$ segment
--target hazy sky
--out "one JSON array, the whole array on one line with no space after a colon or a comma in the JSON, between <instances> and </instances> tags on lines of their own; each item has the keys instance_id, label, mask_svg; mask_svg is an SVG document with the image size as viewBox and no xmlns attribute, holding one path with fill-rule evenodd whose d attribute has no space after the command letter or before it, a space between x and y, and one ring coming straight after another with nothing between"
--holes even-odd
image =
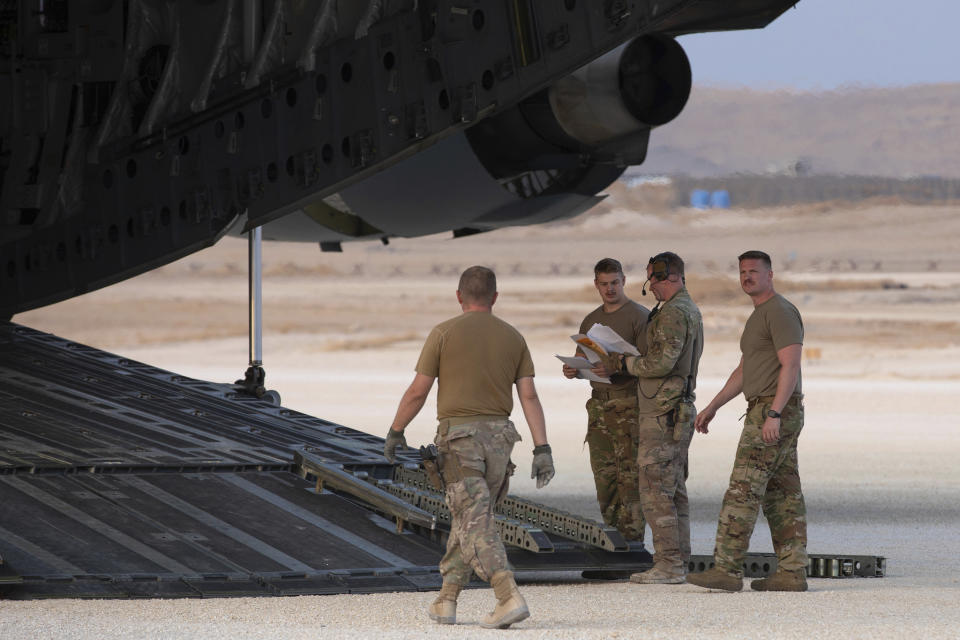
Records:
<instances>
[{"instance_id":1,"label":"hazy sky","mask_svg":"<svg viewBox=\"0 0 960 640\"><path fill-rule=\"evenodd\" d=\"M695 84L719 86L746 86L758 88L794 87L804 89L832 89L848 85L885 86L940 82L960 82L960 0L800 0L795 8L789 10L765 29L693 35L679 38L691 61Z\"/></svg>"}]
</instances>

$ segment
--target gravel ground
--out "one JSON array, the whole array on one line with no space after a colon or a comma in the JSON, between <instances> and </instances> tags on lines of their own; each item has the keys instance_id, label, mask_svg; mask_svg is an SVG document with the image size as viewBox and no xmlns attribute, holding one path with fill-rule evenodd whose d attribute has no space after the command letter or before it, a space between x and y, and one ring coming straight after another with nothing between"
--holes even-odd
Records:
<instances>
[{"instance_id":1,"label":"gravel ground","mask_svg":"<svg viewBox=\"0 0 960 640\"><path fill-rule=\"evenodd\" d=\"M960 544L960 475L954 462L960 454L954 420L943 410L960 391L958 382L933 387L917 382L902 382L899 391L919 404L912 426L903 421L900 394L878 394L870 383L848 386L822 378L810 381L808 392L811 419L801 441L801 470L808 502L811 553L887 556L888 575L881 579L810 579L810 593L790 594L709 592L690 585L634 585L628 582L584 582L574 574L525 576L519 580L533 615L508 633L528 638L777 638L960 637ZM422 593L196 600L0 601L0 638L140 639L145 638L410 638L441 631L446 638L496 637L507 632L484 630L477 625L494 601L488 589L473 589L462 594L457 626L439 629L426 617L425 608L434 595ZM716 432L694 442L690 486L694 553L710 553L720 501L735 444L735 408L718 415ZM586 456L574 438L555 438L559 473L554 483L539 493L521 476L515 492L596 517ZM556 409L569 394L558 385L543 385L543 403ZM770 551L769 531L761 519L753 539L753 550ZM850 419L849 403L864 408L865 415ZM718 378L702 387L709 394L723 382ZM517 458L530 455L522 447Z\"/></svg>"},{"instance_id":2,"label":"gravel ground","mask_svg":"<svg viewBox=\"0 0 960 640\"><path fill-rule=\"evenodd\" d=\"M666 638L689 637L714 638L848 638L895 637L958 638L957 583L946 585L896 573L884 579L811 580L811 591L804 594L719 593L703 591L691 585L665 586L641 586L623 582L608 584L542 584L521 586L533 615L507 632L482 629L477 625L493 601L488 590L470 590L461 595L457 625L439 629L427 617L423 609L433 596L413 593L215 600L69 601L4 602L0 610L0 632L3 638L172 638L410 638L438 632L449 638L498 637L505 633L522 638Z\"/></svg>"}]
</instances>

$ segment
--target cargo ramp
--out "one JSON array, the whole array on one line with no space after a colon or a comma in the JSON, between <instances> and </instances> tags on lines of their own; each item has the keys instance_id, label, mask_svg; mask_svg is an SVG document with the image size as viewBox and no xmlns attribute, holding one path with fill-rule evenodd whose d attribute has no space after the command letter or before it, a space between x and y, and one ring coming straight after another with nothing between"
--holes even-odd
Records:
<instances>
[{"instance_id":1,"label":"cargo ramp","mask_svg":"<svg viewBox=\"0 0 960 640\"><path fill-rule=\"evenodd\" d=\"M400 451L398 465L382 458L383 439L255 398L230 385L195 380L12 323L0 323L0 598L80 597L198 597L356 593L437 589L441 582L437 566L449 529L449 511L419 466L419 455L413 450ZM498 507L497 522L517 572L587 571L617 575L650 567L652 557L640 544L628 544L616 530L588 519L509 495ZM883 575L884 559L871 556L813 556L824 576ZM755 555L753 576L771 572L775 558ZM690 569L702 569L710 558L695 557Z\"/></svg>"}]
</instances>

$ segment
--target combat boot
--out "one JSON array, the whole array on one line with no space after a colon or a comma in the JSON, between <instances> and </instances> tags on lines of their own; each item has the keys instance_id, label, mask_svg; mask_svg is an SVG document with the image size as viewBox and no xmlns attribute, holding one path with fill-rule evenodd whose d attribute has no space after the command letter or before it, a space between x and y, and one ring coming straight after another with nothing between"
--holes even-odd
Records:
<instances>
[{"instance_id":1,"label":"combat boot","mask_svg":"<svg viewBox=\"0 0 960 640\"><path fill-rule=\"evenodd\" d=\"M805 570L793 571L780 570L778 569L773 576L766 578L755 580L751 582L751 589L758 591L781 591L802 592L808 589Z\"/></svg>"},{"instance_id":2,"label":"combat boot","mask_svg":"<svg viewBox=\"0 0 960 640\"><path fill-rule=\"evenodd\" d=\"M715 589L733 592L742 590L742 578L726 572L716 567L713 567L701 573L693 573L688 575L686 579L687 583L710 589Z\"/></svg>"},{"instance_id":3,"label":"combat boot","mask_svg":"<svg viewBox=\"0 0 960 640\"><path fill-rule=\"evenodd\" d=\"M490 583L493 588L497 601L495 609L485 617L481 624L482 628L495 628L504 629L516 622L526 619L530 614L525 601L518 589L511 571L500 571L491 576Z\"/></svg>"},{"instance_id":4,"label":"combat boot","mask_svg":"<svg viewBox=\"0 0 960 640\"><path fill-rule=\"evenodd\" d=\"M462 588L460 584L444 582L437 598L428 608L428 613L430 618L440 624L454 624L456 617L457 598Z\"/></svg>"},{"instance_id":5,"label":"combat boot","mask_svg":"<svg viewBox=\"0 0 960 640\"><path fill-rule=\"evenodd\" d=\"M685 582L685 572L682 567L671 570L656 566L646 571L632 574L630 577L630 582L641 584L681 584Z\"/></svg>"}]
</instances>

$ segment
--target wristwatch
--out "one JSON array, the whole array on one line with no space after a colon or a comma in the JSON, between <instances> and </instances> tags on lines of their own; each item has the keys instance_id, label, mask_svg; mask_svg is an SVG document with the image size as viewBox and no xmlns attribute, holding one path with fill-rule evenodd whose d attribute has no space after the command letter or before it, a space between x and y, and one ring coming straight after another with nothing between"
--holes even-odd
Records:
<instances>
[{"instance_id":1,"label":"wristwatch","mask_svg":"<svg viewBox=\"0 0 960 640\"><path fill-rule=\"evenodd\" d=\"M781 419L781 413L770 409L767 412L767 416L771 418Z\"/></svg>"}]
</instances>

